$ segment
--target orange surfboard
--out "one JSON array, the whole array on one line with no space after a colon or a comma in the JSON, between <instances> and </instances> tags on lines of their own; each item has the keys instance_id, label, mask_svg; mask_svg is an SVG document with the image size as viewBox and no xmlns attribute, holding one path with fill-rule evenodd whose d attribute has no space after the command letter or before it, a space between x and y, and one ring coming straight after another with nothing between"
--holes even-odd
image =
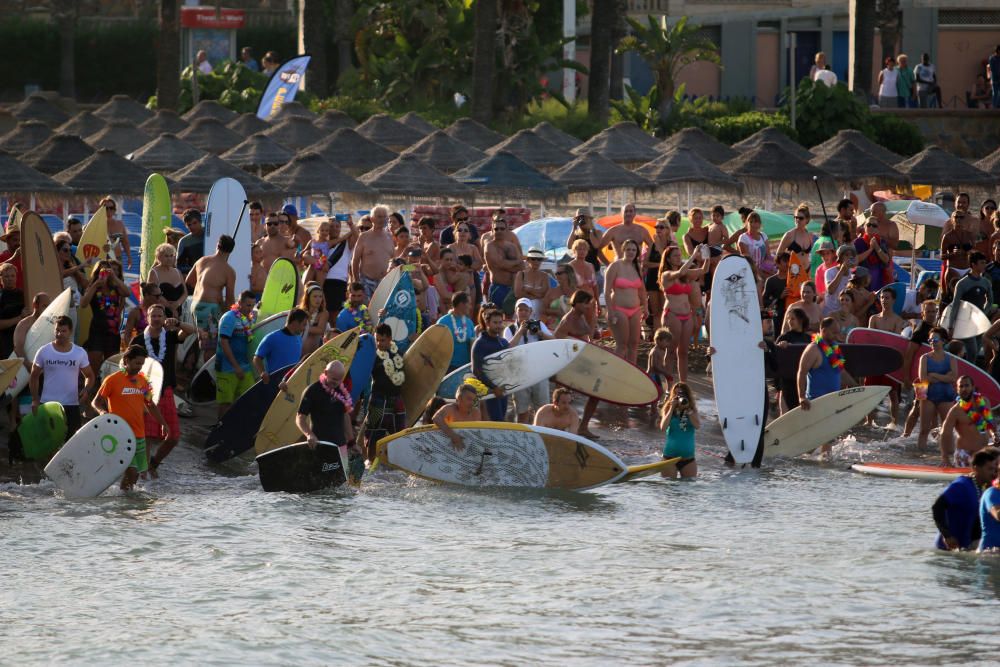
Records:
<instances>
[{"instance_id":1,"label":"orange surfboard","mask_svg":"<svg viewBox=\"0 0 1000 667\"><path fill-rule=\"evenodd\" d=\"M807 258L805 261L800 254L792 252L790 256L786 281L786 285L789 292L786 298L786 308L801 299L801 285L810 279L810 264Z\"/></svg>"}]
</instances>

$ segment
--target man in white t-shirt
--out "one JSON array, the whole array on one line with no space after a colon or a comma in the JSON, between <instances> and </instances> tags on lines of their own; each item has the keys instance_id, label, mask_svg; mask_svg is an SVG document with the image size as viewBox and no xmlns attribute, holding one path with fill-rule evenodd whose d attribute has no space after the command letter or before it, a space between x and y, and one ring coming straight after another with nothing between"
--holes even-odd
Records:
<instances>
[{"instance_id":1,"label":"man in white t-shirt","mask_svg":"<svg viewBox=\"0 0 1000 667\"><path fill-rule=\"evenodd\" d=\"M519 298L515 305L516 322L503 328L503 338L508 341L510 348L521 344L554 339L553 334L541 320L532 319L533 313L532 301L527 298ZM533 386L514 392L513 396L518 422L532 424L533 409L537 409L548 403L549 395L549 381L546 379Z\"/></svg>"},{"instance_id":2,"label":"man in white t-shirt","mask_svg":"<svg viewBox=\"0 0 1000 667\"><path fill-rule=\"evenodd\" d=\"M55 322L55 340L39 349L33 360L29 383L32 399L32 413L36 414L40 403L54 401L63 405L67 422L67 438L71 437L79 428L81 424L80 401L92 393L96 384L96 378L85 350L72 342L73 332L73 320L66 316L61 316ZM79 390L79 377L82 372L86 382L84 389ZM40 380L44 374L44 387L40 389Z\"/></svg>"}]
</instances>

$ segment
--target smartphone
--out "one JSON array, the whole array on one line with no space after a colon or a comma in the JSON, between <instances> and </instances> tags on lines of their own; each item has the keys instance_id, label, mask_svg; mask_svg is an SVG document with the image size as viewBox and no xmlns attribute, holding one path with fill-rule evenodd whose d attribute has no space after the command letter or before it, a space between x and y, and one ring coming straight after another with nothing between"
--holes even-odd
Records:
<instances>
[{"instance_id":1,"label":"smartphone","mask_svg":"<svg viewBox=\"0 0 1000 667\"><path fill-rule=\"evenodd\" d=\"M710 255L710 248L706 245L701 245L701 256L703 260L709 259Z\"/></svg>"},{"instance_id":2,"label":"smartphone","mask_svg":"<svg viewBox=\"0 0 1000 667\"><path fill-rule=\"evenodd\" d=\"M348 214L341 214L339 213L335 215L335 219L338 221L342 222L346 222L350 219L350 215Z\"/></svg>"}]
</instances>

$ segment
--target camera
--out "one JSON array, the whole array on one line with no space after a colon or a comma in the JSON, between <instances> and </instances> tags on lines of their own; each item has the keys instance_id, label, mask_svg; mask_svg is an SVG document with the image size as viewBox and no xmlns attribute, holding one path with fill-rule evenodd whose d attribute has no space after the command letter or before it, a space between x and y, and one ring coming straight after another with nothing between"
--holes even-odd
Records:
<instances>
[{"instance_id":1,"label":"camera","mask_svg":"<svg viewBox=\"0 0 1000 667\"><path fill-rule=\"evenodd\" d=\"M405 264L406 262L404 258L394 258L392 261L392 265L395 266L401 266Z\"/></svg>"},{"instance_id":2,"label":"camera","mask_svg":"<svg viewBox=\"0 0 1000 667\"><path fill-rule=\"evenodd\" d=\"M540 320L528 320L526 324L528 333L537 334L540 332Z\"/></svg>"},{"instance_id":3,"label":"camera","mask_svg":"<svg viewBox=\"0 0 1000 667\"><path fill-rule=\"evenodd\" d=\"M677 401L678 406L682 408L687 408L689 405L689 400L686 396L680 395L682 396L678 396Z\"/></svg>"}]
</instances>

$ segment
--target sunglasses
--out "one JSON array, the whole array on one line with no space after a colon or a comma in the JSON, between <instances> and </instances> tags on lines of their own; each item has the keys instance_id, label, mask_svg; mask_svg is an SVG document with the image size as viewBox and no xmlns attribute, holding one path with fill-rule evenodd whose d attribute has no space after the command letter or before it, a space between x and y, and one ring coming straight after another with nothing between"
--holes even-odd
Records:
<instances>
[{"instance_id":1,"label":"sunglasses","mask_svg":"<svg viewBox=\"0 0 1000 667\"><path fill-rule=\"evenodd\" d=\"M533 257L529 257L528 256L527 261L536 262L542 262L544 258Z\"/></svg>"},{"instance_id":2,"label":"sunglasses","mask_svg":"<svg viewBox=\"0 0 1000 667\"><path fill-rule=\"evenodd\" d=\"M269 221L265 223L265 226L269 227L272 226L278 226L279 224L278 222L274 221Z\"/></svg>"},{"instance_id":3,"label":"sunglasses","mask_svg":"<svg viewBox=\"0 0 1000 667\"><path fill-rule=\"evenodd\" d=\"M469 233L469 228L459 228L458 231L460 233Z\"/></svg>"},{"instance_id":4,"label":"sunglasses","mask_svg":"<svg viewBox=\"0 0 1000 667\"><path fill-rule=\"evenodd\" d=\"M469 218L468 216L464 217L461 217L455 218L455 222L460 223L464 222L468 222Z\"/></svg>"},{"instance_id":5,"label":"sunglasses","mask_svg":"<svg viewBox=\"0 0 1000 667\"><path fill-rule=\"evenodd\" d=\"M667 229L667 226L663 225L656 225L655 228L657 230L662 230Z\"/></svg>"},{"instance_id":6,"label":"sunglasses","mask_svg":"<svg viewBox=\"0 0 1000 667\"><path fill-rule=\"evenodd\" d=\"M799 220L803 220L807 219L806 216L800 215L796 215L795 214L794 219Z\"/></svg>"}]
</instances>

